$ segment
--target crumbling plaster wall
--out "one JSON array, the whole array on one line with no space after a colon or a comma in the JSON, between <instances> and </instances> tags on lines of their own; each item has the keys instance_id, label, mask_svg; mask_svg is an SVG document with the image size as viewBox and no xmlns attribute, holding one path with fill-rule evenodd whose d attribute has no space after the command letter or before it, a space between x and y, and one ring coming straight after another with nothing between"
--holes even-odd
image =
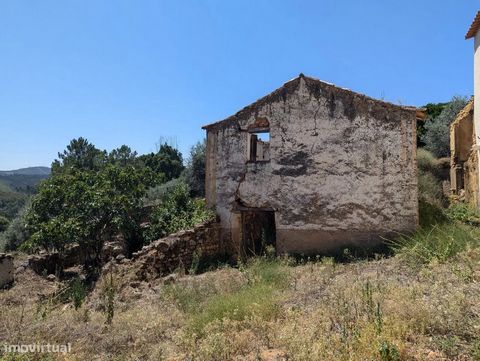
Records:
<instances>
[{"instance_id":1,"label":"crumbling plaster wall","mask_svg":"<svg viewBox=\"0 0 480 361\"><path fill-rule=\"evenodd\" d=\"M241 243L240 213L235 210L238 205L257 208L270 208L275 211L277 235L277 252L312 253L334 249L345 246L363 246L376 244L382 237L397 232L411 232L416 228L418 221L415 130L416 124L415 111L372 100L358 94L307 78L301 77L288 83L276 93L269 96L254 108L241 111L231 121L209 129L207 133L207 202L216 209L220 217L225 237L230 238L235 246ZM266 117L270 124L270 163L247 163L248 126L260 117Z\"/></svg>"}]
</instances>

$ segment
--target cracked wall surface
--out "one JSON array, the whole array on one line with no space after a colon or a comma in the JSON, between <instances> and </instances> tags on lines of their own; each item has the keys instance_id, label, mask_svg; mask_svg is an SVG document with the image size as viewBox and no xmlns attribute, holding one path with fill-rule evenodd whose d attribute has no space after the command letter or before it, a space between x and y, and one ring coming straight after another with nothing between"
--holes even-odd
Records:
<instances>
[{"instance_id":1,"label":"cracked wall surface","mask_svg":"<svg viewBox=\"0 0 480 361\"><path fill-rule=\"evenodd\" d=\"M459 113L454 121L450 126L450 148L451 152L450 163L450 181L453 194L460 196L460 200L464 197L465 201L473 207L478 207L478 172L477 168L478 156L478 152L475 148L476 143L474 127L474 100L473 97Z\"/></svg>"},{"instance_id":2,"label":"cracked wall surface","mask_svg":"<svg viewBox=\"0 0 480 361\"><path fill-rule=\"evenodd\" d=\"M301 75L270 94L223 121L207 126L207 146L206 179L207 203L216 210L220 218L223 236L231 242L234 251L242 241L240 211L242 207L275 210L277 251L281 253L317 253L353 246L373 246L386 237L414 231L418 222L416 158L416 124L415 109L386 103ZM270 125L269 162L248 162L248 130L261 121Z\"/></svg>"}]
</instances>

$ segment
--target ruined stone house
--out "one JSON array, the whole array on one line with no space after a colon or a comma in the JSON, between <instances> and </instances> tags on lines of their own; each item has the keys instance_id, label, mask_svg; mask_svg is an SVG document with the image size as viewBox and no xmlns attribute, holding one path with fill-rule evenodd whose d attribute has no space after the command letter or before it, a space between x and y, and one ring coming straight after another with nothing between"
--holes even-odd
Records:
<instances>
[{"instance_id":1,"label":"ruined stone house","mask_svg":"<svg viewBox=\"0 0 480 361\"><path fill-rule=\"evenodd\" d=\"M301 74L278 89L224 120L205 126L207 134L206 167L206 202L219 215L222 238L232 247L233 252L257 252L266 244L272 244L279 253L315 254L350 247L367 247L379 245L384 239L415 231L418 223L416 148L416 109L373 99Z\"/></svg>"},{"instance_id":2,"label":"ruined stone house","mask_svg":"<svg viewBox=\"0 0 480 361\"><path fill-rule=\"evenodd\" d=\"M458 115L456 119L452 124L450 130L451 164L450 180L453 194L458 196L474 207L480 207L479 186L480 179L479 174L479 148L477 144L478 137L476 130L480 129L480 112L475 112L475 109L480 109L480 10L476 16L467 33L465 39L474 39L474 97Z\"/></svg>"},{"instance_id":3,"label":"ruined stone house","mask_svg":"<svg viewBox=\"0 0 480 361\"><path fill-rule=\"evenodd\" d=\"M458 115L450 127L450 148L451 152L450 163L450 181L452 193L468 203L473 207L477 207L478 203L478 189L477 166L478 160L475 148L474 122L473 118L474 110L474 102L472 98Z\"/></svg>"}]
</instances>

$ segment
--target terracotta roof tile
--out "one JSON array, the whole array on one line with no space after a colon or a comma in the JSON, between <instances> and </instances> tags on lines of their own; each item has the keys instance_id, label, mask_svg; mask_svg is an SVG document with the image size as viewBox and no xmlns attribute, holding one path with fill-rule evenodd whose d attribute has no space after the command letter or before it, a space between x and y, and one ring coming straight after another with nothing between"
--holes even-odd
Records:
<instances>
[{"instance_id":1,"label":"terracotta roof tile","mask_svg":"<svg viewBox=\"0 0 480 361\"><path fill-rule=\"evenodd\" d=\"M469 39L475 37L479 28L480 28L480 11L477 11L477 13L465 37L465 39Z\"/></svg>"}]
</instances>

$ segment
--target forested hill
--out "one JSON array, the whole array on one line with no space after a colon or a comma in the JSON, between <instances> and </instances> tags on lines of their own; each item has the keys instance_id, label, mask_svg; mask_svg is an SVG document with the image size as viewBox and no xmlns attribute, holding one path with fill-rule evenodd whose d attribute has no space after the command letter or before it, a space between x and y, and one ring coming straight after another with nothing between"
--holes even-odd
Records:
<instances>
[{"instance_id":1,"label":"forested hill","mask_svg":"<svg viewBox=\"0 0 480 361\"><path fill-rule=\"evenodd\" d=\"M48 167L37 166L39 167L33 167L23 168L15 170L4 171L0 171L0 176L11 175L28 175L26 176L32 175L49 176L52 170Z\"/></svg>"},{"instance_id":2,"label":"forested hill","mask_svg":"<svg viewBox=\"0 0 480 361\"><path fill-rule=\"evenodd\" d=\"M51 172L49 167L32 167L15 170L5 171L0 171L0 231L2 231L2 219L13 219L23 207L30 196L34 193L39 182L49 177Z\"/></svg>"},{"instance_id":3,"label":"forested hill","mask_svg":"<svg viewBox=\"0 0 480 361\"><path fill-rule=\"evenodd\" d=\"M6 171L0 171L0 190L7 191L7 187L11 191L15 192L26 193L30 194L34 192L36 186L40 181L49 177L51 172L49 167L30 167L16 170Z\"/></svg>"}]
</instances>

